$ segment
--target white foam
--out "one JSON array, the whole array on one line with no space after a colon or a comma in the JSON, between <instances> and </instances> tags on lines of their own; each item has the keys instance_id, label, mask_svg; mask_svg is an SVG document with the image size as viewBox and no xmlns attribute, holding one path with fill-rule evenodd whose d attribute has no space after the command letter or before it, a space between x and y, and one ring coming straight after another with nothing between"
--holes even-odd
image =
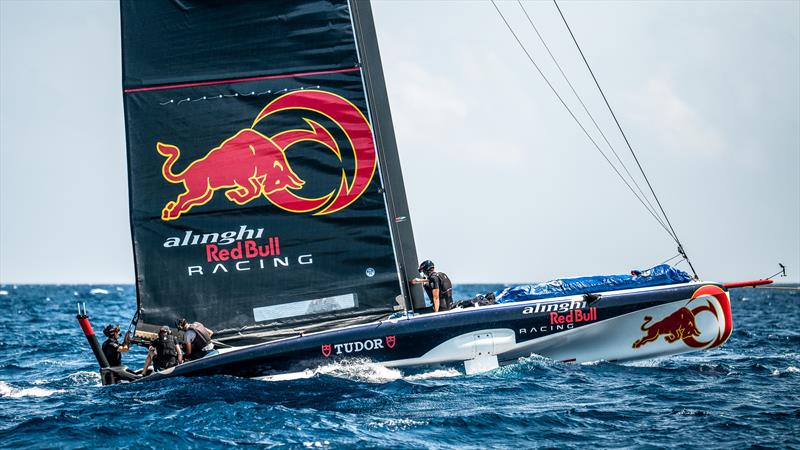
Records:
<instances>
[{"instance_id":1,"label":"white foam","mask_svg":"<svg viewBox=\"0 0 800 450\"><path fill-rule=\"evenodd\" d=\"M104 289L96 288L94 288L90 290L90 294L95 295L106 295L110 292Z\"/></svg>"},{"instance_id":2,"label":"white foam","mask_svg":"<svg viewBox=\"0 0 800 450\"><path fill-rule=\"evenodd\" d=\"M580 363L580 365L585 366L594 366L606 363L608 361L604 360L598 360L596 361L589 361Z\"/></svg>"},{"instance_id":3,"label":"white foam","mask_svg":"<svg viewBox=\"0 0 800 450\"><path fill-rule=\"evenodd\" d=\"M423 380L439 378L446 378L460 376L464 374L455 369L440 369L429 372L413 375L403 377L403 379L410 381Z\"/></svg>"},{"instance_id":4,"label":"white foam","mask_svg":"<svg viewBox=\"0 0 800 450\"><path fill-rule=\"evenodd\" d=\"M660 367L663 365L664 361L663 359L646 359L648 360L630 361L621 363L621 365L633 367L649 368ZM673 359L677 359L677 357L673 357Z\"/></svg>"},{"instance_id":5,"label":"white foam","mask_svg":"<svg viewBox=\"0 0 800 450\"><path fill-rule=\"evenodd\" d=\"M440 369L415 375L405 376L400 370L386 367L366 359L350 359L320 366L315 369L306 369L305 371L259 377L254 379L265 381L287 381L311 378L318 375L325 375L354 381L379 384L390 382L401 379L413 381L460 376L462 373L454 369Z\"/></svg>"},{"instance_id":6,"label":"white foam","mask_svg":"<svg viewBox=\"0 0 800 450\"><path fill-rule=\"evenodd\" d=\"M429 423L424 421L419 421L407 418L403 418L401 419L388 419L370 422L368 425L372 427L380 428L399 429L404 429L415 426L423 426Z\"/></svg>"},{"instance_id":7,"label":"white foam","mask_svg":"<svg viewBox=\"0 0 800 450\"><path fill-rule=\"evenodd\" d=\"M308 369L302 372L297 372L284 374L256 377L253 379L264 381L288 381L300 379L305 379L310 378L316 375L315 371Z\"/></svg>"},{"instance_id":8,"label":"white foam","mask_svg":"<svg viewBox=\"0 0 800 450\"><path fill-rule=\"evenodd\" d=\"M800 373L800 368L798 368L794 366L790 366L786 368L786 369L782 371L778 369L773 370L772 375L775 376L779 376L785 373Z\"/></svg>"},{"instance_id":9,"label":"white foam","mask_svg":"<svg viewBox=\"0 0 800 450\"><path fill-rule=\"evenodd\" d=\"M364 359L349 359L344 361L318 367L315 372L321 374L363 382L372 383L384 383L393 381L402 378L402 372L396 369L388 368Z\"/></svg>"},{"instance_id":10,"label":"white foam","mask_svg":"<svg viewBox=\"0 0 800 450\"><path fill-rule=\"evenodd\" d=\"M0 381L0 397L7 398L37 397L46 397L55 394L64 392L64 390L54 390L37 387L22 389L9 384L3 381Z\"/></svg>"},{"instance_id":11,"label":"white foam","mask_svg":"<svg viewBox=\"0 0 800 450\"><path fill-rule=\"evenodd\" d=\"M4 290L0 290L0 296L5 296L9 295L8 291Z\"/></svg>"},{"instance_id":12,"label":"white foam","mask_svg":"<svg viewBox=\"0 0 800 450\"><path fill-rule=\"evenodd\" d=\"M97 372L91 371L79 371L69 375L67 378L70 382L76 385L85 385L102 386L100 374Z\"/></svg>"}]
</instances>

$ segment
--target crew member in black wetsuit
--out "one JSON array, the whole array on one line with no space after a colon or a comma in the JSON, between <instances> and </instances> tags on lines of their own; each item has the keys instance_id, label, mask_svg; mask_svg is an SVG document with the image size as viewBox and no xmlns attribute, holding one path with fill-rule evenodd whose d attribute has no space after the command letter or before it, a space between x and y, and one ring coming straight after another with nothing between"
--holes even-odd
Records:
<instances>
[{"instance_id":1,"label":"crew member in black wetsuit","mask_svg":"<svg viewBox=\"0 0 800 450\"><path fill-rule=\"evenodd\" d=\"M109 325L104 328L103 332L107 339L102 345L102 350L110 366L113 367L122 365L122 357L121 353L129 352L129 335L126 333L125 339L122 345L118 341L120 329L119 325Z\"/></svg>"},{"instance_id":2,"label":"crew member in black wetsuit","mask_svg":"<svg viewBox=\"0 0 800 450\"><path fill-rule=\"evenodd\" d=\"M422 284L428 296L432 300L434 312L446 311L452 308L452 284L449 278L445 273L435 271L435 267L433 262L429 260L425 260L420 265L418 271L426 276L426 278L415 278L411 280L411 284Z\"/></svg>"},{"instance_id":3,"label":"crew member in black wetsuit","mask_svg":"<svg viewBox=\"0 0 800 450\"><path fill-rule=\"evenodd\" d=\"M142 371L142 375L146 375L152 361L156 370L160 371L177 365L183 363L183 353L176 339L171 333L169 327L163 325L159 331L158 338L152 341L148 349L148 354Z\"/></svg>"},{"instance_id":4,"label":"crew member in black wetsuit","mask_svg":"<svg viewBox=\"0 0 800 450\"><path fill-rule=\"evenodd\" d=\"M185 359L189 360L193 360L201 358L214 351L214 345L211 339L213 331L208 329L199 322L188 324L185 318L178 318L175 323L177 328L184 331L184 337Z\"/></svg>"}]
</instances>

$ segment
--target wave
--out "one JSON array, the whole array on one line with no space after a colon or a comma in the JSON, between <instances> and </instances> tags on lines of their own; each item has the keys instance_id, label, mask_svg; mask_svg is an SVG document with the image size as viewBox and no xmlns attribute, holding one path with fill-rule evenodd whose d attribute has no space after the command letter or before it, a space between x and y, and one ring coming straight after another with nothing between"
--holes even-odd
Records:
<instances>
[{"instance_id":1,"label":"wave","mask_svg":"<svg viewBox=\"0 0 800 450\"><path fill-rule=\"evenodd\" d=\"M581 366L570 363L566 363L555 360L537 354L533 354L527 357L521 357L515 363L506 365L485 373L506 376L512 375L527 376L533 373L540 373L544 371L558 370L559 368L570 367L577 367ZM481 375L480 373L475 375Z\"/></svg>"},{"instance_id":2,"label":"wave","mask_svg":"<svg viewBox=\"0 0 800 450\"><path fill-rule=\"evenodd\" d=\"M416 420L408 418L404 418L398 419L390 418L388 419L383 419L371 421L367 425L372 428L384 429L390 431L404 430L409 428L428 425L429 421Z\"/></svg>"},{"instance_id":3,"label":"wave","mask_svg":"<svg viewBox=\"0 0 800 450\"><path fill-rule=\"evenodd\" d=\"M64 379L60 380L66 380L71 384L77 386L102 386L100 374L97 372L91 371L79 371L69 375Z\"/></svg>"},{"instance_id":4,"label":"wave","mask_svg":"<svg viewBox=\"0 0 800 450\"><path fill-rule=\"evenodd\" d=\"M0 381L0 397L7 398L38 397L47 397L51 395L66 392L63 390L55 390L38 387L26 388L20 388L7 383L3 381Z\"/></svg>"},{"instance_id":5,"label":"wave","mask_svg":"<svg viewBox=\"0 0 800 450\"><path fill-rule=\"evenodd\" d=\"M109 294L109 291L104 289L98 288L94 288L90 290L90 294L95 295L105 295Z\"/></svg>"},{"instance_id":6,"label":"wave","mask_svg":"<svg viewBox=\"0 0 800 450\"><path fill-rule=\"evenodd\" d=\"M788 367L782 371L778 369L773 370L772 373L773 376L785 376L791 374L795 374L800 373L800 368L794 366L790 366Z\"/></svg>"},{"instance_id":7,"label":"wave","mask_svg":"<svg viewBox=\"0 0 800 450\"><path fill-rule=\"evenodd\" d=\"M5 290L0 290L0 296L5 296L9 295L9 292Z\"/></svg>"},{"instance_id":8,"label":"wave","mask_svg":"<svg viewBox=\"0 0 800 450\"><path fill-rule=\"evenodd\" d=\"M30 383L36 386L53 385L60 387L72 388L73 387L101 387L102 385L100 376L98 372L84 371L79 371L65 376L54 378L34 380Z\"/></svg>"}]
</instances>

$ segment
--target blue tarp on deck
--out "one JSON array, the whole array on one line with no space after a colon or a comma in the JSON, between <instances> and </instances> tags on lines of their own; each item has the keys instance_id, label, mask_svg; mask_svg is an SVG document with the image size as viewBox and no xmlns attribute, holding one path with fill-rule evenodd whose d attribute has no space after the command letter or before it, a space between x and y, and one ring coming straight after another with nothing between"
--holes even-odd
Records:
<instances>
[{"instance_id":1,"label":"blue tarp on deck","mask_svg":"<svg viewBox=\"0 0 800 450\"><path fill-rule=\"evenodd\" d=\"M600 293L615 290L629 289L683 283L692 281L692 277L687 273L665 264L644 271L639 275L614 275L581 277L558 279L531 285L521 285L508 287L495 293L497 303L508 303L528 300L593 293Z\"/></svg>"}]
</instances>

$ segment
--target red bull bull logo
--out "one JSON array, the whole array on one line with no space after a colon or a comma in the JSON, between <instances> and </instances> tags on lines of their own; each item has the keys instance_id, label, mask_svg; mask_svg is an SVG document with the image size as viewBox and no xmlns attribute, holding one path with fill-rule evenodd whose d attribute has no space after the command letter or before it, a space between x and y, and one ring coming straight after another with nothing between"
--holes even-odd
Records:
<instances>
[{"instance_id":1,"label":"red bull bull logo","mask_svg":"<svg viewBox=\"0 0 800 450\"><path fill-rule=\"evenodd\" d=\"M633 343L632 347L636 349L649 342L655 341L659 337L663 335L666 342L672 343L680 339L687 339L692 337L701 336L697 328L693 311L683 307L665 318L648 326L647 324L653 319L652 316L645 316L645 322L641 325L641 330L646 332L646 335Z\"/></svg>"},{"instance_id":2,"label":"red bull bull logo","mask_svg":"<svg viewBox=\"0 0 800 450\"><path fill-rule=\"evenodd\" d=\"M644 322L640 328L646 333L643 337L633 342L632 348L637 349L663 336L665 341L671 344L680 340L690 347L697 348L712 348L720 345L726 341L732 332L732 322L729 299L726 292L717 286L709 285L697 289L687 304L664 318L651 324L653 316L644 316ZM717 325L715 336L709 340L703 341L696 339L703 334L697 325L697 316L705 312L712 314ZM705 300L697 306L691 307L700 299Z\"/></svg>"},{"instance_id":3,"label":"red bull bull logo","mask_svg":"<svg viewBox=\"0 0 800 450\"><path fill-rule=\"evenodd\" d=\"M263 197L283 210L296 213L330 214L346 208L362 195L372 180L376 167L376 152L371 128L366 118L357 107L344 98L329 92L314 90L306 90L287 93L270 102L256 117L250 128L242 129L200 158L194 161L180 173L173 173L173 166L180 156L180 150L177 146L158 142L155 149L167 158L162 167L162 175L168 182L183 185L184 192L164 206L161 216L162 220L175 220L193 208L209 203L217 190L223 190L226 198L237 205L243 205ZM286 110L303 110L316 112L327 117L343 131L349 142L355 161L355 169L349 176L344 169L339 186L326 195L318 198L306 198L298 194L305 183L292 169L286 154L292 145L305 141L319 142L342 160L340 147L327 129L311 119L305 118L306 128L283 131L269 137L255 130L255 126L277 112Z\"/></svg>"}]
</instances>

